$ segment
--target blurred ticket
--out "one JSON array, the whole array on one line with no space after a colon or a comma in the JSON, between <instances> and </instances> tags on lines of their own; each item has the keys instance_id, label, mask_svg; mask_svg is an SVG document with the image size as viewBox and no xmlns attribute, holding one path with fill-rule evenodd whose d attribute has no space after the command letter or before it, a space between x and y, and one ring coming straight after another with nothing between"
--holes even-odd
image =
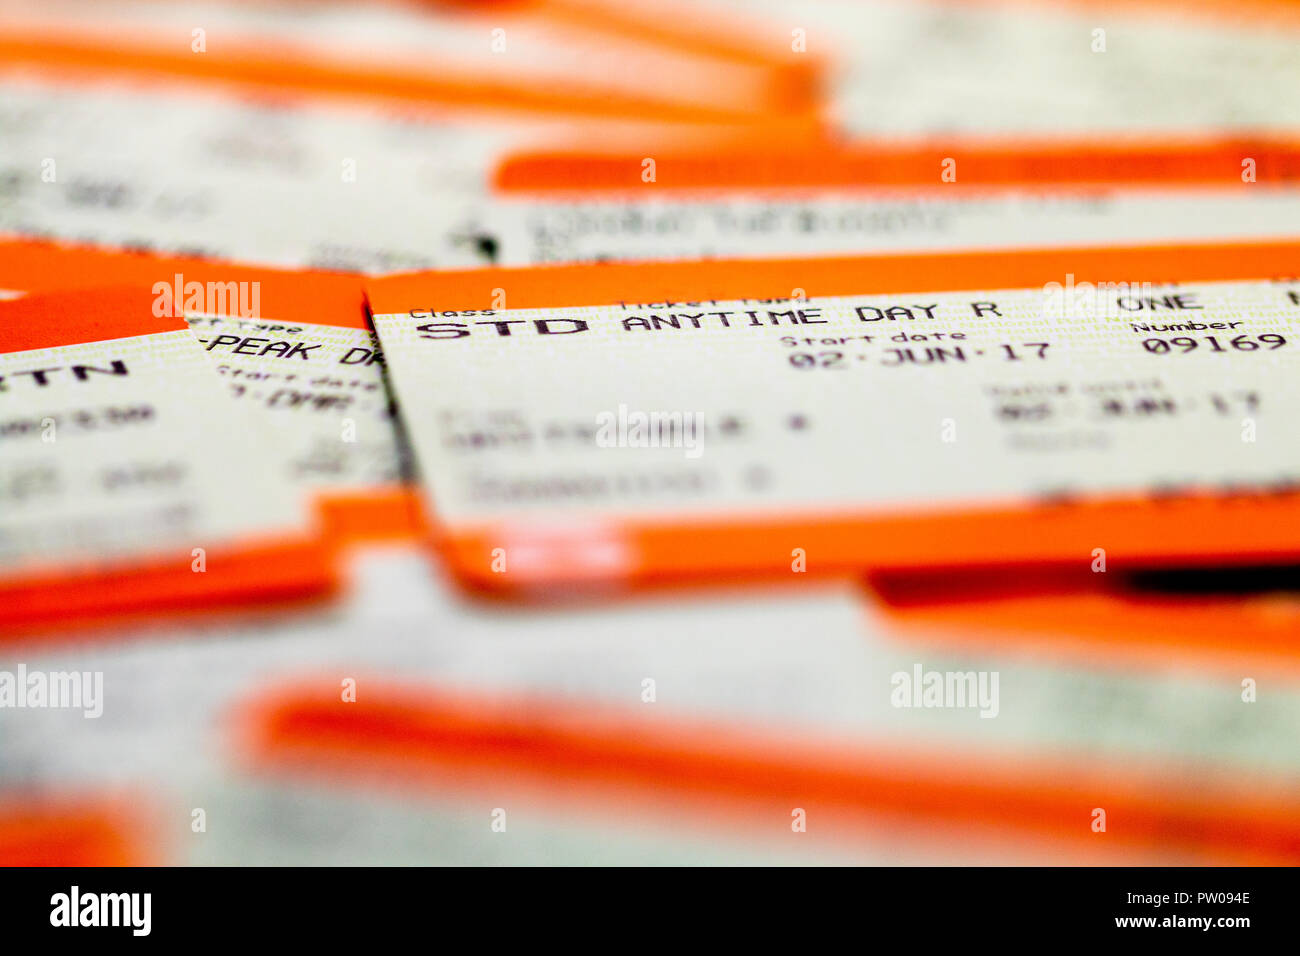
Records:
<instances>
[{"instance_id":1,"label":"blurred ticket","mask_svg":"<svg viewBox=\"0 0 1300 956\"><path fill-rule=\"evenodd\" d=\"M9 39L0 28L0 231L273 265L380 272L496 262L494 239L479 232L473 218L488 197L490 168L500 152L556 143L619 144L628 149L726 141L753 136L753 124L651 120L639 113L592 116L580 106L603 101L590 95L580 103L514 98L484 78L460 88L411 89L407 80L330 72L309 58L283 67L279 47L229 62L225 73L205 69L212 55L175 54L183 67L177 83L142 85L129 68L136 61L119 56L74 58L76 68L56 58L27 60L40 43ZM808 135L807 120L772 120L772 129ZM303 77L320 81L325 89L294 85ZM117 56L115 43L105 40L104 49Z\"/></svg>"},{"instance_id":2,"label":"blurred ticket","mask_svg":"<svg viewBox=\"0 0 1300 956\"><path fill-rule=\"evenodd\" d=\"M500 103L359 106L318 99L240 97L185 85L139 89L112 73L69 78L8 69L0 79L0 231L259 264L378 272L493 263L496 250L465 216L486 198L491 161L507 147L596 135L616 140L632 126L655 142L659 135L638 124L503 110Z\"/></svg>"},{"instance_id":3,"label":"blurred ticket","mask_svg":"<svg viewBox=\"0 0 1300 956\"><path fill-rule=\"evenodd\" d=\"M1074 132L1103 137L1216 129L1293 130L1300 116L1300 73L1295 69L1299 19L1290 3L1231 4L1162 2L1142 4L1027 2L954 3L907 0L708 0L708 7L759 18L770 50L801 42L810 54L827 55L837 61L830 90L832 115L851 136L877 138L932 134L979 137Z\"/></svg>"},{"instance_id":4,"label":"blurred ticket","mask_svg":"<svg viewBox=\"0 0 1300 956\"><path fill-rule=\"evenodd\" d=\"M314 88L338 96L347 77L358 81L353 96L368 93L364 81L411 100L452 95L470 103L500 99L522 108L558 108L580 113L721 121L764 115L774 111L809 112L817 108L819 57L781 47L762 49L757 39L746 49L746 27L752 16L712 16L712 29L730 34L730 42L685 42L700 21L683 21L683 5L638 14L606 0L549 4L527 0L483 8L475 4L313 4L208 2L197 7L138 0L9 0L0 20L0 56L50 62L76 61L82 67L106 64L124 72L197 76L206 81L231 82L248 73L288 88ZM664 30L673 13L679 22Z\"/></svg>"},{"instance_id":5,"label":"blurred ticket","mask_svg":"<svg viewBox=\"0 0 1300 956\"><path fill-rule=\"evenodd\" d=\"M344 102L310 89L268 97L235 96L215 79L142 88L92 57L77 72L19 60L31 44L0 45L0 230L256 263L370 272L617 259L814 255L881 251L1272 237L1292 234L1300 199L1279 182L1296 168L1296 150L1265 142L1124 140L1101 147L1089 139L1032 143L873 144L851 149L827 144L814 128L791 129L791 120L765 120L760 128L581 116L575 104L519 103L504 95L430 95L420 103L394 101L391 85L376 84L375 102ZM271 79L242 60L229 66L229 76L264 92ZM782 195L758 194L765 171L787 190ZM599 200L573 192L594 186L625 193ZM1245 159L1257 165L1250 186L1241 181ZM965 188L977 182L999 190L974 195ZM492 180L489 172L502 154L510 155ZM538 188L564 197L528 198ZM1115 188L1126 176L1141 188ZM951 158L955 179L941 179Z\"/></svg>"},{"instance_id":6,"label":"blurred ticket","mask_svg":"<svg viewBox=\"0 0 1300 956\"><path fill-rule=\"evenodd\" d=\"M1096 186L1027 181L1004 188L949 192L931 183L927 189L787 187L780 189L726 189L716 184L703 191L650 190L604 197L572 193L537 195L509 192L464 213L463 228L492 240L497 264L515 266L553 263L858 254L875 252L1039 247L1295 237L1300 209L1299 189L1266 185L1218 187L1201 182L1175 189Z\"/></svg>"},{"instance_id":7,"label":"blurred ticket","mask_svg":"<svg viewBox=\"0 0 1300 956\"><path fill-rule=\"evenodd\" d=\"M248 465L274 458L271 438L225 393L184 320L154 313L152 297L133 288L29 296L0 306L0 404L5 418L0 430L0 582L0 630L56 619L65 625L103 614L198 606L247 598L292 598L322 592L334 583L327 554L296 490L281 471Z\"/></svg>"},{"instance_id":8,"label":"blurred ticket","mask_svg":"<svg viewBox=\"0 0 1300 956\"><path fill-rule=\"evenodd\" d=\"M1001 832L1007 849L1034 835L1099 862L1124 862L1125 853L1148 851L1162 860L1300 859L1295 795L1300 753L1288 732L1300 710L1295 668L1282 673L1254 657L1246 639L1221 669L1199 670L1172 651L1138 662L1100 655L1082 664L1047 647L1071 622L1046 624L1038 653L979 620L983 607L925 628L900 629L851 583L790 581L786 585L649 594L598 606L519 609L460 595L415 549L382 549L352 555L349 599L272 625L207 621L96 646L46 649L25 661L32 671L101 670L109 693L102 717L70 722L57 712L31 711L0 740L0 768L34 786L73 778L90 787L129 777L159 795L172 790L214 811L235 772L316 782L331 793L382 799L396 794L433 807L476 778L475 806L508 808L511 833L528 818L518 792L528 780L574 786L560 806L579 820L639 823L654 804L671 807L682 827L721 826L717 834L791 834L792 808L804 808L813 846L848 854L906 828L900 848L931 853L933 832L943 827ZM219 846L183 839L182 850L217 863L255 856L273 816L222 813L231 831ZM225 748L194 745L225 738L235 719L253 767ZM1249 614L1221 614L1224 633L1251 635ZM486 808L453 830L469 850ZM272 845L311 838L282 825ZM1108 811L1105 831L1093 830L1098 806ZM710 798L723 798L726 814L711 814Z\"/></svg>"},{"instance_id":9,"label":"blurred ticket","mask_svg":"<svg viewBox=\"0 0 1300 956\"><path fill-rule=\"evenodd\" d=\"M481 587L510 588L560 580L651 579L665 574L907 567L1024 562L1282 560L1299 554L1300 463L1287 424L1300 410L1300 389L1290 374L1300 285L1270 279L1292 272L1300 247L1280 243L895 256L854 259L738 261L417 274L378 280L371 285L372 312L421 472L454 566Z\"/></svg>"},{"instance_id":10,"label":"blurred ticket","mask_svg":"<svg viewBox=\"0 0 1300 956\"><path fill-rule=\"evenodd\" d=\"M499 265L592 261L821 255L938 249L1007 248L1293 237L1299 201L1300 149L1286 139L1217 136L1182 139L1146 138L1097 143L1094 139L886 142L852 146L805 146L638 152L552 150L511 152L500 159L493 176L494 198L474 221L479 232L494 237Z\"/></svg>"},{"instance_id":11,"label":"blurred ticket","mask_svg":"<svg viewBox=\"0 0 1300 956\"><path fill-rule=\"evenodd\" d=\"M434 629L437 667L422 666L413 651L399 666L355 674L355 702L341 703L336 668L267 690L245 716L255 752L266 765L375 781L376 788L403 782L441 791L427 776L433 769L474 769L502 781L530 772L614 786L626 804L637 791L668 792L681 805L702 794L764 811L767 826L789 826L795 807L831 842L851 839L854 816L889 814L920 824L955 823L1047 837L1076 852L1117 863L1125 851L1156 850L1171 857L1200 854L1201 862L1295 859L1300 852L1300 821L1294 804L1300 749L1286 731L1300 708L1295 682L1268 671L1198 674L1166 658L1139 666L1077 665L1003 646L995 632L963 642L960 620L923 632L901 633L846 585L647 597L599 609L561 610L529 616L526 635L510 610L462 609L451 626ZM1273 692L1255 700L1254 687L1264 673ZM430 628L406 627L427 642Z\"/></svg>"}]
</instances>

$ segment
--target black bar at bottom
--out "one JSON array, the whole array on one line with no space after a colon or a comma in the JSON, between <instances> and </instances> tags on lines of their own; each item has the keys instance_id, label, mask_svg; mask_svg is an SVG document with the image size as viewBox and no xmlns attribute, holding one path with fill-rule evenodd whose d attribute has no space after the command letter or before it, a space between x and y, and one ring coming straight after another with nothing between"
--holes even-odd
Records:
<instances>
[{"instance_id":1,"label":"black bar at bottom","mask_svg":"<svg viewBox=\"0 0 1300 956\"><path fill-rule=\"evenodd\" d=\"M751 870L614 873L455 870L435 873L422 869L0 869L0 916L7 944L77 935L80 941L202 940L205 944L282 938L300 947L313 941L334 945L352 936L365 942L400 941L420 932L434 947L453 943L448 930L495 942L508 932L535 933L539 947L550 933L593 940L608 931L607 942L671 933L660 940L697 940L701 930L761 938L781 923L819 935L838 927L870 947L900 932L932 944L943 942L1042 942L1129 938L1147 943L1201 938L1228 945L1245 939L1294 938L1296 871L1270 868L903 868L871 871Z\"/></svg>"}]
</instances>

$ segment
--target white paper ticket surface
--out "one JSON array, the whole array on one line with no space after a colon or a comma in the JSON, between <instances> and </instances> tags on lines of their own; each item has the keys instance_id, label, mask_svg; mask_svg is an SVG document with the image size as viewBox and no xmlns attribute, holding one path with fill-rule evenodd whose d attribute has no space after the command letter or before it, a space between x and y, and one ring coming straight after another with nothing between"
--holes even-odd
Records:
<instances>
[{"instance_id":1,"label":"white paper ticket surface","mask_svg":"<svg viewBox=\"0 0 1300 956\"><path fill-rule=\"evenodd\" d=\"M164 553L232 542L306 535L310 527L301 497L280 472L248 464L275 460L271 437L221 388L191 332L180 329L82 344L0 352L0 568L7 572L89 560ZM6 318L23 305L0 306L0 323ZM92 296L84 308L92 312L98 307Z\"/></svg>"},{"instance_id":2,"label":"white paper ticket surface","mask_svg":"<svg viewBox=\"0 0 1300 956\"><path fill-rule=\"evenodd\" d=\"M1015 504L1045 497L1251 487L1290 487L1300 480L1300 454L1291 425L1300 408L1296 363L1300 286L1260 281L1087 289L1067 281L1057 288L807 299L632 303L593 307L455 312L429 302L374 317L419 462L440 517L453 523L561 515L595 517L841 512Z\"/></svg>"},{"instance_id":3,"label":"white paper ticket surface","mask_svg":"<svg viewBox=\"0 0 1300 956\"><path fill-rule=\"evenodd\" d=\"M415 112L322 101L258 100L200 88L141 89L118 83L69 83L7 70L0 73L0 231L259 264L381 273L402 270L487 265L499 260L494 234L482 232L482 213L489 196L489 174L495 158L507 150L634 135L637 144L674 135L675 125L480 111Z\"/></svg>"},{"instance_id":4,"label":"white paper ticket surface","mask_svg":"<svg viewBox=\"0 0 1300 956\"><path fill-rule=\"evenodd\" d=\"M1300 118L1300 47L1295 43L1294 20L1283 29L1259 15L1248 18L1208 10L1138 9L1115 4L1095 11L1076 4L1006 3L972 5L948 2L807 0L709 0L731 12L741 11L770 25L765 36L773 49L789 47L793 30L800 30L809 53L844 53L831 85L835 119L856 136L1062 133L1200 132L1209 129L1292 129Z\"/></svg>"},{"instance_id":5,"label":"white paper ticket surface","mask_svg":"<svg viewBox=\"0 0 1300 956\"><path fill-rule=\"evenodd\" d=\"M383 375L382 358L374 334L367 329L260 318L191 313L186 316L197 339L236 398L252 417L275 438L274 457L284 478L299 488L323 492L355 491L401 482L404 473L403 454L399 447Z\"/></svg>"},{"instance_id":6,"label":"white paper ticket surface","mask_svg":"<svg viewBox=\"0 0 1300 956\"><path fill-rule=\"evenodd\" d=\"M1014 248L1095 243L1141 243L1198 239L1283 238L1295 235L1300 217L1300 190L1253 184L1250 188L1190 188L1173 190L1093 188L1051 191L1040 187L945 196L941 188L922 193L896 190L789 190L767 194L699 192L652 198L629 196L600 200L567 196L562 200L497 197L478 213L466 212L463 229L491 240L500 265L738 257L764 257L952 249Z\"/></svg>"},{"instance_id":7,"label":"white paper ticket surface","mask_svg":"<svg viewBox=\"0 0 1300 956\"><path fill-rule=\"evenodd\" d=\"M0 230L260 264L375 271L489 263L476 247L477 237L462 231L457 212L465 198L484 194L483 171L497 151L535 131L534 125L513 129L487 122L435 122L328 104L263 103L202 91L144 91L114 86L61 85L5 73L0 104Z\"/></svg>"}]
</instances>

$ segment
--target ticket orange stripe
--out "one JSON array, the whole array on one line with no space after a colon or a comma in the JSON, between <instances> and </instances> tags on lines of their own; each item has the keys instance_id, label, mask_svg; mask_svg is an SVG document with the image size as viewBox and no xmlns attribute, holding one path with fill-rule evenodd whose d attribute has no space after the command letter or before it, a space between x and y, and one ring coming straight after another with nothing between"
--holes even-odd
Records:
<instances>
[{"instance_id":1,"label":"ticket orange stripe","mask_svg":"<svg viewBox=\"0 0 1300 956\"><path fill-rule=\"evenodd\" d=\"M0 23L0 65L20 66L77 76L172 77L243 90L276 91L309 96L441 107L693 123L749 121L761 115L761 111L704 106L618 91L540 84L524 78L514 81L472 72L424 66L420 71L391 67L362 65L257 40L234 41L196 56L185 44L175 49L117 33L111 35L27 27Z\"/></svg>"},{"instance_id":2,"label":"ticket orange stripe","mask_svg":"<svg viewBox=\"0 0 1300 956\"><path fill-rule=\"evenodd\" d=\"M145 290L129 288L67 291L25 296L11 301L0 301L0 354L189 330L183 318L155 315L152 308L153 296Z\"/></svg>"},{"instance_id":3,"label":"ticket orange stripe","mask_svg":"<svg viewBox=\"0 0 1300 956\"><path fill-rule=\"evenodd\" d=\"M320 539L288 537L217 544L207 549L204 572L194 571L192 549L187 547L169 555L155 553L131 559L107 560L94 564L6 572L0 578L0 639L24 639L33 633L92 627L127 619L156 620L158 615L303 601L332 595L339 587L333 547Z\"/></svg>"},{"instance_id":4,"label":"ticket orange stripe","mask_svg":"<svg viewBox=\"0 0 1300 956\"><path fill-rule=\"evenodd\" d=\"M825 65L823 57L808 53L797 54L788 48L780 53L763 49L762 40L743 19L704 15L700 8L685 4L664 4L642 7L613 0L548 0L539 11L552 21L600 31L621 41L658 45L666 49L753 67L766 72L768 77L765 100L771 108L786 111L816 110L822 97ZM792 38L787 30L783 39L788 44Z\"/></svg>"},{"instance_id":5,"label":"ticket orange stripe","mask_svg":"<svg viewBox=\"0 0 1300 956\"><path fill-rule=\"evenodd\" d=\"M1025 594L880 606L894 625L914 632L925 641L940 640L959 649L997 648L1001 653L1013 650L1041 652L1059 660L1064 656L1111 668L1123 662L1161 664L1174 660L1196 664L1200 670L1224 674L1234 685L1254 668L1294 675L1300 671L1300 594L1242 597L1224 595L1165 597L1128 592L1121 587L1106 590L1082 588L1067 593ZM1091 573L1081 562L1075 576Z\"/></svg>"},{"instance_id":6,"label":"ticket orange stripe","mask_svg":"<svg viewBox=\"0 0 1300 956\"><path fill-rule=\"evenodd\" d=\"M917 187L938 190L940 196L979 187L1075 186L1174 187L1205 185L1246 188L1257 183L1288 183L1300 180L1300 141L1244 139L1141 142L1098 144L1095 140L1067 141L876 143L845 148L773 149L770 145L699 152L643 152L627 155L582 151L521 151L503 158L494 171L493 188L505 194L581 191L610 191L648 199L665 190L731 189ZM655 178L651 185L642 180L646 155L655 160ZM1243 182L1243 161L1252 159L1254 183ZM946 183L941 177L949 159L957 179Z\"/></svg>"},{"instance_id":7,"label":"ticket orange stripe","mask_svg":"<svg viewBox=\"0 0 1300 956\"><path fill-rule=\"evenodd\" d=\"M184 304L174 302L177 288L184 294L188 283L250 284L246 300L251 299L251 284L256 282L261 316L283 322L302 322L362 329L369 327L360 277L354 275L314 270L296 270L256 267L200 258L139 253L93 246L0 236L0 289L40 293L97 287L132 287L140 291L148 290L150 315L156 284L166 285L169 298L178 311ZM237 308L238 294L231 304Z\"/></svg>"},{"instance_id":8,"label":"ticket orange stripe","mask_svg":"<svg viewBox=\"0 0 1300 956\"><path fill-rule=\"evenodd\" d=\"M329 493L319 497L316 502L326 533L333 541L344 544L413 539L424 535L427 531L418 490L408 486L378 487L364 491Z\"/></svg>"},{"instance_id":9,"label":"ticket orange stripe","mask_svg":"<svg viewBox=\"0 0 1300 956\"><path fill-rule=\"evenodd\" d=\"M21 803L10 800L0 806L0 866L89 866L98 867L147 865L154 855L141 841L140 822L122 806L108 801L79 803L56 801L51 805L45 799Z\"/></svg>"},{"instance_id":10,"label":"ticket orange stripe","mask_svg":"<svg viewBox=\"0 0 1300 956\"><path fill-rule=\"evenodd\" d=\"M1086 569L1095 548L1103 544L1115 570L1170 561L1202 566L1276 562L1300 558L1300 493L1245 497L1193 496L1157 501L1145 498L1096 498L1069 504L980 508L967 511L937 508L911 513L876 513L853 516L812 515L802 518L774 518L763 515L689 521L620 519L611 532L628 555L627 565L604 573L626 584L650 585L679 576L789 573L793 548L803 549L809 565L823 572L943 568L1075 561ZM494 550L512 544L521 535L507 526L445 528L438 543L447 561L475 588L502 593L531 590L540 584L587 581L582 567L567 567L562 557L574 551L557 551L557 560L540 564L533 571L514 568L508 573L493 573Z\"/></svg>"},{"instance_id":11,"label":"ticket orange stripe","mask_svg":"<svg viewBox=\"0 0 1300 956\"><path fill-rule=\"evenodd\" d=\"M1185 568L1160 567L1161 577L1173 583L1184 573L1184 591L1164 591L1111 566L1106 573L1094 573L1093 562L1075 562L1047 565L1014 565L870 574L864 582L873 595L873 605L899 627L907 628L927 642L940 641L960 647L1044 652L1059 660L1064 654L1107 668L1122 662L1168 663L1170 656L1240 680L1243 665L1292 675L1300 671L1300 590L1288 582L1300 580L1300 568L1285 565L1269 568L1214 566L1214 590L1197 592L1195 584L1203 575ZM1237 592L1230 587L1235 581L1249 581L1254 590Z\"/></svg>"},{"instance_id":12,"label":"ticket orange stripe","mask_svg":"<svg viewBox=\"0 0 1300 956\"><path fill-rule=\"evenodd\" d=\"M539 7L542 14L551 20L597 29L610 34L705 56L732 60L744 63L764 64L777 69L800 66L807 69L809 60L817 60L814 55L794 53L788 49L780 54L764 50L746 19L734 15L723 21L724 10L707 11L689 3L659 3L647 6L623 3L618 0L548 0Z\"/></svg>"},{"instance_id":13,"label":"ticket orange stripe","mask_svg":"<svg viewBox=\"0 0 1300 956\"><path fill-rule=\"evenodd\" d=\"M1129 16L1138 11L1149 16L1160 14L1167 15L1172 8L1181 16L1193 15L1210 21L1227 21L1236 26L1244 24L1253 27L1280 26L1292 29L1300 27L1300 8L1294 0L1126 0L1103 2L1096 0L1016 0L1027 6L1061 5L1083 11L1092 15L1118 13ZM974 0L978 2L1001 4L1008 0Z\"/></svg>"},{"instance_id":14,"label":"ticket orange stripe","mask_svg":"<svg viewBox=\"0 0 1300 956\"><path fill-rule=\"evenodd\" d=\"M544 770L558 777L740 798L784 796L792 807L819 803L874 814L885 810L935 820L988 824L1078 841L1101 839L1089 829L1094 807L1107 810L1107 840L1129 845L1206 848L1241 862L1300 861L1300 816L1294 787L1250 779L1234 790L1206 784L1189 793L1181 767L1146 767L1139 771L1102 765L1091 770L1057 759L1026 762L993 756L978 760L960 752L924 747L824 745L769 736L740 728L662 720L633 720L611 709L542 698L503 699L448 693L438 688L363 682L368 691L355 702L340 703L336 687L281 689L252 703L243 715L253 758L272 766L329 768L350 776L360 769L374 769L390 779L418 780L422 770L447 762Z\"/></svg>"},{"instance_id":15,"label":"ticket orange stripe","mask_svg":"<svg viewBox=\"0 0 1300 956\"><path fill-rule=\"evenodd\" d=\"M409 273L371 281L367 289L375 315L404 313L410 310L522 309L645 303L790 297L801 291L806 297L896 293L1037 288L1073 276L1073 282L1178 282L1268 279L1300 275L1300 241L1194 243L1124 247L1102 246L962 252L908 253L797 259L727 259L657 263L552 266Z\"/></svg>"}]
</instances>

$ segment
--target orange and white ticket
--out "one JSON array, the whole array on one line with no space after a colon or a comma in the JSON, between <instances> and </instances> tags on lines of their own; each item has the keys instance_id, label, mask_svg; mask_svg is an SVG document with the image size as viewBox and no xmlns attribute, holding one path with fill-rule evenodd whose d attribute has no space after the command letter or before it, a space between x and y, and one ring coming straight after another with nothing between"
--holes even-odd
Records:
<instances>
[{"instance_id":1,"label":"orange and white ticket","mask_svg":"<svg viewBox=\"0 0 1300 956\"><path fill-rule=\"evenodd\" d=\"M430 502L452 566L480 587L506 589L574 580L644 581L679 575L1093 561L1102 553L1117 563L1284 560L1300 556L1295 489L1300 467L1287 424L1300 408L1300 394L1287 371L1294 351L1300 287L1274 278L1293 274L1300 245L1246 243L1134 248L1094 248L808 260L754 260L427 273L376 280L369 290L373 317Z\"/></svg>"},{"instance_id":2,"label":"orange and white ticket","mask_svg":"<svg viewBox=\"0 0 1300 956\"><path fill-rule=\"evenodd\" d=\"M499 265L712 258L839 255L913 251L1096 245L1134 245L1176 241L1293 238L1299 201L1300 151L1294 139L1221 137L1178 139L1153 138L1107 142L1076 138L1003 141L937 141L803 148L761 143L746 147L690 151L511 151L496 164L493 198L469 219L478 233L493 237Z\"/></svg>"},{"instance_id":3,"label":"orange and white ticket","mask_svg":"<svg viewBox=\"0 0 1300 956\"><path fill-rule=\"evenodd\" d=\"M273 438L226 393L184 320L155 314L151 295L122 287L30 296L0 305L0 444L0 618L0 631L9 634L26 627L54 623L66 626L109 616L198 608L254 600L298 599L325 593L335 585L331 556L301 495L282 471L248 464L275 460Z\"/></svg>"},{"instance_id":4,"label":"orange and white ticket","mask_svg":"<svg viewBox=\"0 0 1300 956\"><path fill-rule=\"evenodd\" d=\"M192 258L163 257L33 241L0 240L0 290L40 292L116 283L148 290L156 314L183 317L245 414L275 437L258 464L320 507L328 531L342 538L385 537L412 533L415 518L406 479L405 453L397 435L378 345L368 323L360 280L354 276L328 272L260 269Z\"/></svg>"}]
</instances>

